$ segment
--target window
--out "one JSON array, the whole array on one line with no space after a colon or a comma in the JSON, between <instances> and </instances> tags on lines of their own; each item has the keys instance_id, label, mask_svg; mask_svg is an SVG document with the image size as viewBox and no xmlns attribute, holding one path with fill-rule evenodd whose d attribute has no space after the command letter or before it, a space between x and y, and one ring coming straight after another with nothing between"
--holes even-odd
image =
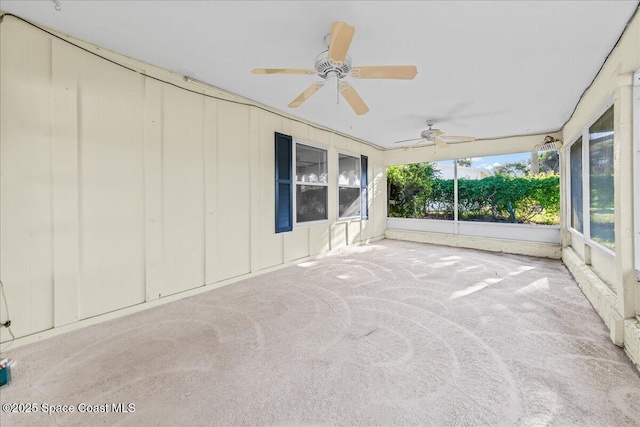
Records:
<instances>
[{"instance_id":1,"label":"window","mask_svg":"<svg viewBox=\"0 0 640 427\"><path fill-rule=\"evenodd\" d=\"M570 224L572 228L579 232L583 233L583 178L582 155L582 138L580 137L570 148L570 167L571 213Z\"/></svg>"},{"instance_id":2,"label":"window","mask_svg":"<svg viewBox=\"0 0 640 427\"><path fill-rule=\"evenodd\" d=\"M361 219L368 219L368 156L361 156Z\"/></svg>"},{"instance_id":3,"label":"window","mask_svg":"<svg viewBox=\"0 0 640 427\"><path fill-rule=\"evenodd\" d=\"M345 154L339 153L338 160L338 216L340 219L357 217L361 217L361 204L360 200L361 190L361 181L360 158Z\"/></svg>"},{"instance_id":4,"label":"window","mask_svg":"<svg viewBox=\"0 0 640 427\"><path fill-rule=\"evenodd\" d=\"M295 182L296 190L295 194L296 220L297 224L328 220L328 185L327 162L327 150L314 147L296 142L295 159Z\"/></svg>"},{"instance_id":5,"label":"window","mask_svg":"<svg viewBox=\"0 0 640 427\"><path fill-rule=\"evenodd\" d=\"M634 101L633 108L633 144L635 156L633 165L634 183L634 214L635 236L635 262L636 276L640 281L640 195L640 167L640 68L634 73L634 80L633 97ZM638 297L636 311L640 321L640 299Z\"/></svg>"},{"instance_id":6,"label":"window","mask_svg":"<svg viewBox=\"0 0 640 427\"><path fill-rule=\"evenodd\" d=\"M394 217L455 220L456 208L459 221L538 224L543 225L558 225L560 220L559 155L557 149L540 152L528 152L494 156L395 166L390 166L387 170L389 204L388 217ZM537 168L531 168L532 159L539 164Z\"/></svg>"},{"instance_id":7,"label":"window","mask_svg":"<svg viewBox=\"0 0 640 427\"><path fill-rule=\"evenodd\" d=\"M614 162L613 157L614 151L613 147L614 133L614 114L612 106L589 128L589 192L590 200L589 204L590 238L596 242L612 250L615 249L614 188Z\"/></svg>"}]
</instances>

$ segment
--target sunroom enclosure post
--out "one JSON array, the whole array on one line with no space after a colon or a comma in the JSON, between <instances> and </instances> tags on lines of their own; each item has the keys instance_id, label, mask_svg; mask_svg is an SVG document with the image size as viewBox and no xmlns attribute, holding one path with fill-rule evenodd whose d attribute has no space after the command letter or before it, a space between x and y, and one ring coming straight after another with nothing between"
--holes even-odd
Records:
<instances>
[{"instance_id":1,"label":"sunroom enclosure post","mask_svg":"<svg viewBox=\"0 0 640 427\"><path fill-rule=\"evenodd\" d=\"M635 317L635 289L637 281L635 276L634 255L634 221L633 210L634 206L633 181L633 123L633 73L628 73L618 76L616 92L614 99L615 104L614 111L616 115L614 122L614 196L615 204L614 215L616 227L615 232L615 247L617 310L623 319Z\"/></svg>"},{"instance_id":2,"label":"sunroom enclosure post","mask_svg":"<svg viewBox=\"0 0 640 427\"><path fill-rule=\"evenodd\" d=\"M458 208L458 161L454 159L454 217L454 234L458 236L458 221L459 217Z\"/></svg>"}]
</instances>

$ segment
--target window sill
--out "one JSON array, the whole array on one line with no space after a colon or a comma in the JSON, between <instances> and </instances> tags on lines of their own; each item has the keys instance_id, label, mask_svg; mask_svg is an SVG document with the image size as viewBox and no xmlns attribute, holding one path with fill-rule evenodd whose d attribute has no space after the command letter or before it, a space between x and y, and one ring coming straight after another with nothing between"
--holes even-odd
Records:
<instances>
[{"instance_id":1,"label":"window sill","mask_svg":"<svg viewBox=\"0 0 640 427\"><path fill-rule=\"evenodd\" d=\"M596 242L596 241L589 239L585 239L585 243L593 249L595 249L601 252L606 255L610 256L611 258L615 258L615 253L612 249L608 248L601 244Z\"/></svg>"},{"instance_id":2,"label":"window sill","mask_svg":"<svg viewBox=\"0 0 640 427\"><path fill-rule=\"evenodd\" d=\"M294 228L302 228L309 227L322 224L328 224L330 220L326 219L325 220L311 221L299 223L295 223Z\"/></svg>"},{"instance_id":3,"label":"window sill","mask_svg":"<svg viewBox=\"0 0 640 427\"><path fill-rule=\"evenodd\" d=\"M569 226L568 228L567 226L567 231L571 232L569 233L571 234L582 239L584 239L584 234L575 229Z\"/></svg>"}]
</instances>

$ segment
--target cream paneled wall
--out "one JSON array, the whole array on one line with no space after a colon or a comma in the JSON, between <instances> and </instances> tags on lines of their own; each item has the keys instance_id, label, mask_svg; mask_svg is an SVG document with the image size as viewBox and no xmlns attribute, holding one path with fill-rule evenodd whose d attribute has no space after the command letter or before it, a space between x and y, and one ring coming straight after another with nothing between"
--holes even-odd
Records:
<instances>
[{"instance_id":1,"label":"cream paneled wall","mask_svg":"<svg viewBox=\"0 0 640 427\"><path fill-rule=\"evenodd\" d=\"M54 323L53 301L54 297L53 274L54 270L53 189L53 129L51 117L53 109L52 88L52 52L50 39L20 30L6 32L2 29L0 51L1 56L0 83L1 87L0 148L1 173L0 178L0 237L2 241L0 248L0 270L8 299L12 298L11 308L15 308L12 317L14 333L21 335L53 327ZM11 289L10 283L18 283L19 289ZM13 99L19 99L20 103L14 106Z\"/></svg>"},{"instance_id":2,"label":"cream paneled wall","mask_svg":"<svg viewBox=\"0 0 640 427\"><path fill-rule=\"evenodd\" d=\"M102 59L8 16L1 24L0 229L0 273L5 289L15 336L25 337L130 307L150 305L153 301L206 286L211 288L337 248L384 236L386 224L386 179L382 151L328 130L294 120L232 95L186 83L176 75L76 40L72 42L135 70L144 70L147 76ZM329 149L329 222L295 229L290 233L275 234L274 132L281 132ZM337 150L369 156L369 221L337 222ZM2 328L0 342L10 338ZM0 321L6 321L6 313L0 312Z\"/></svg>"}]
</instances>

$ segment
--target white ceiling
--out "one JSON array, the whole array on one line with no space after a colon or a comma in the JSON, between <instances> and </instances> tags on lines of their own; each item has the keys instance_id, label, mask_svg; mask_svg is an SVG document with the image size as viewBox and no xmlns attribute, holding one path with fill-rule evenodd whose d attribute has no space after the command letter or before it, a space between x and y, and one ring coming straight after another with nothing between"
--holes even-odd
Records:
<instances>
[{"instance_id":1,"label":"white ceiling","mask_svg":"<svg viewBox=\"0 0 640 427\"><path fill-rule=\"evenodd\" d=\"M638 1L563 1L445 2L355 1L351 2L265 1L59 1L61 12L55 10L53 1L0 1L0 9L129 56L211 84L278 109L381 146L391 147L393 141L418 137L427 119L436 119L436 126L449 134L491 138L556 131L567 121L584 90L588 87L638 5ZM415 80L351 80L371 111L364 116L356 116L343 101L336 105L336 91L326 86L300 107L292 110L286 105L319 78L307 75L252 75L252 68L313 68L315 56L325 49L323 41L333 21L345 21L356 29L349 53L355 65L416 65L419 73Z\"/></svg>"}]
</instances>

